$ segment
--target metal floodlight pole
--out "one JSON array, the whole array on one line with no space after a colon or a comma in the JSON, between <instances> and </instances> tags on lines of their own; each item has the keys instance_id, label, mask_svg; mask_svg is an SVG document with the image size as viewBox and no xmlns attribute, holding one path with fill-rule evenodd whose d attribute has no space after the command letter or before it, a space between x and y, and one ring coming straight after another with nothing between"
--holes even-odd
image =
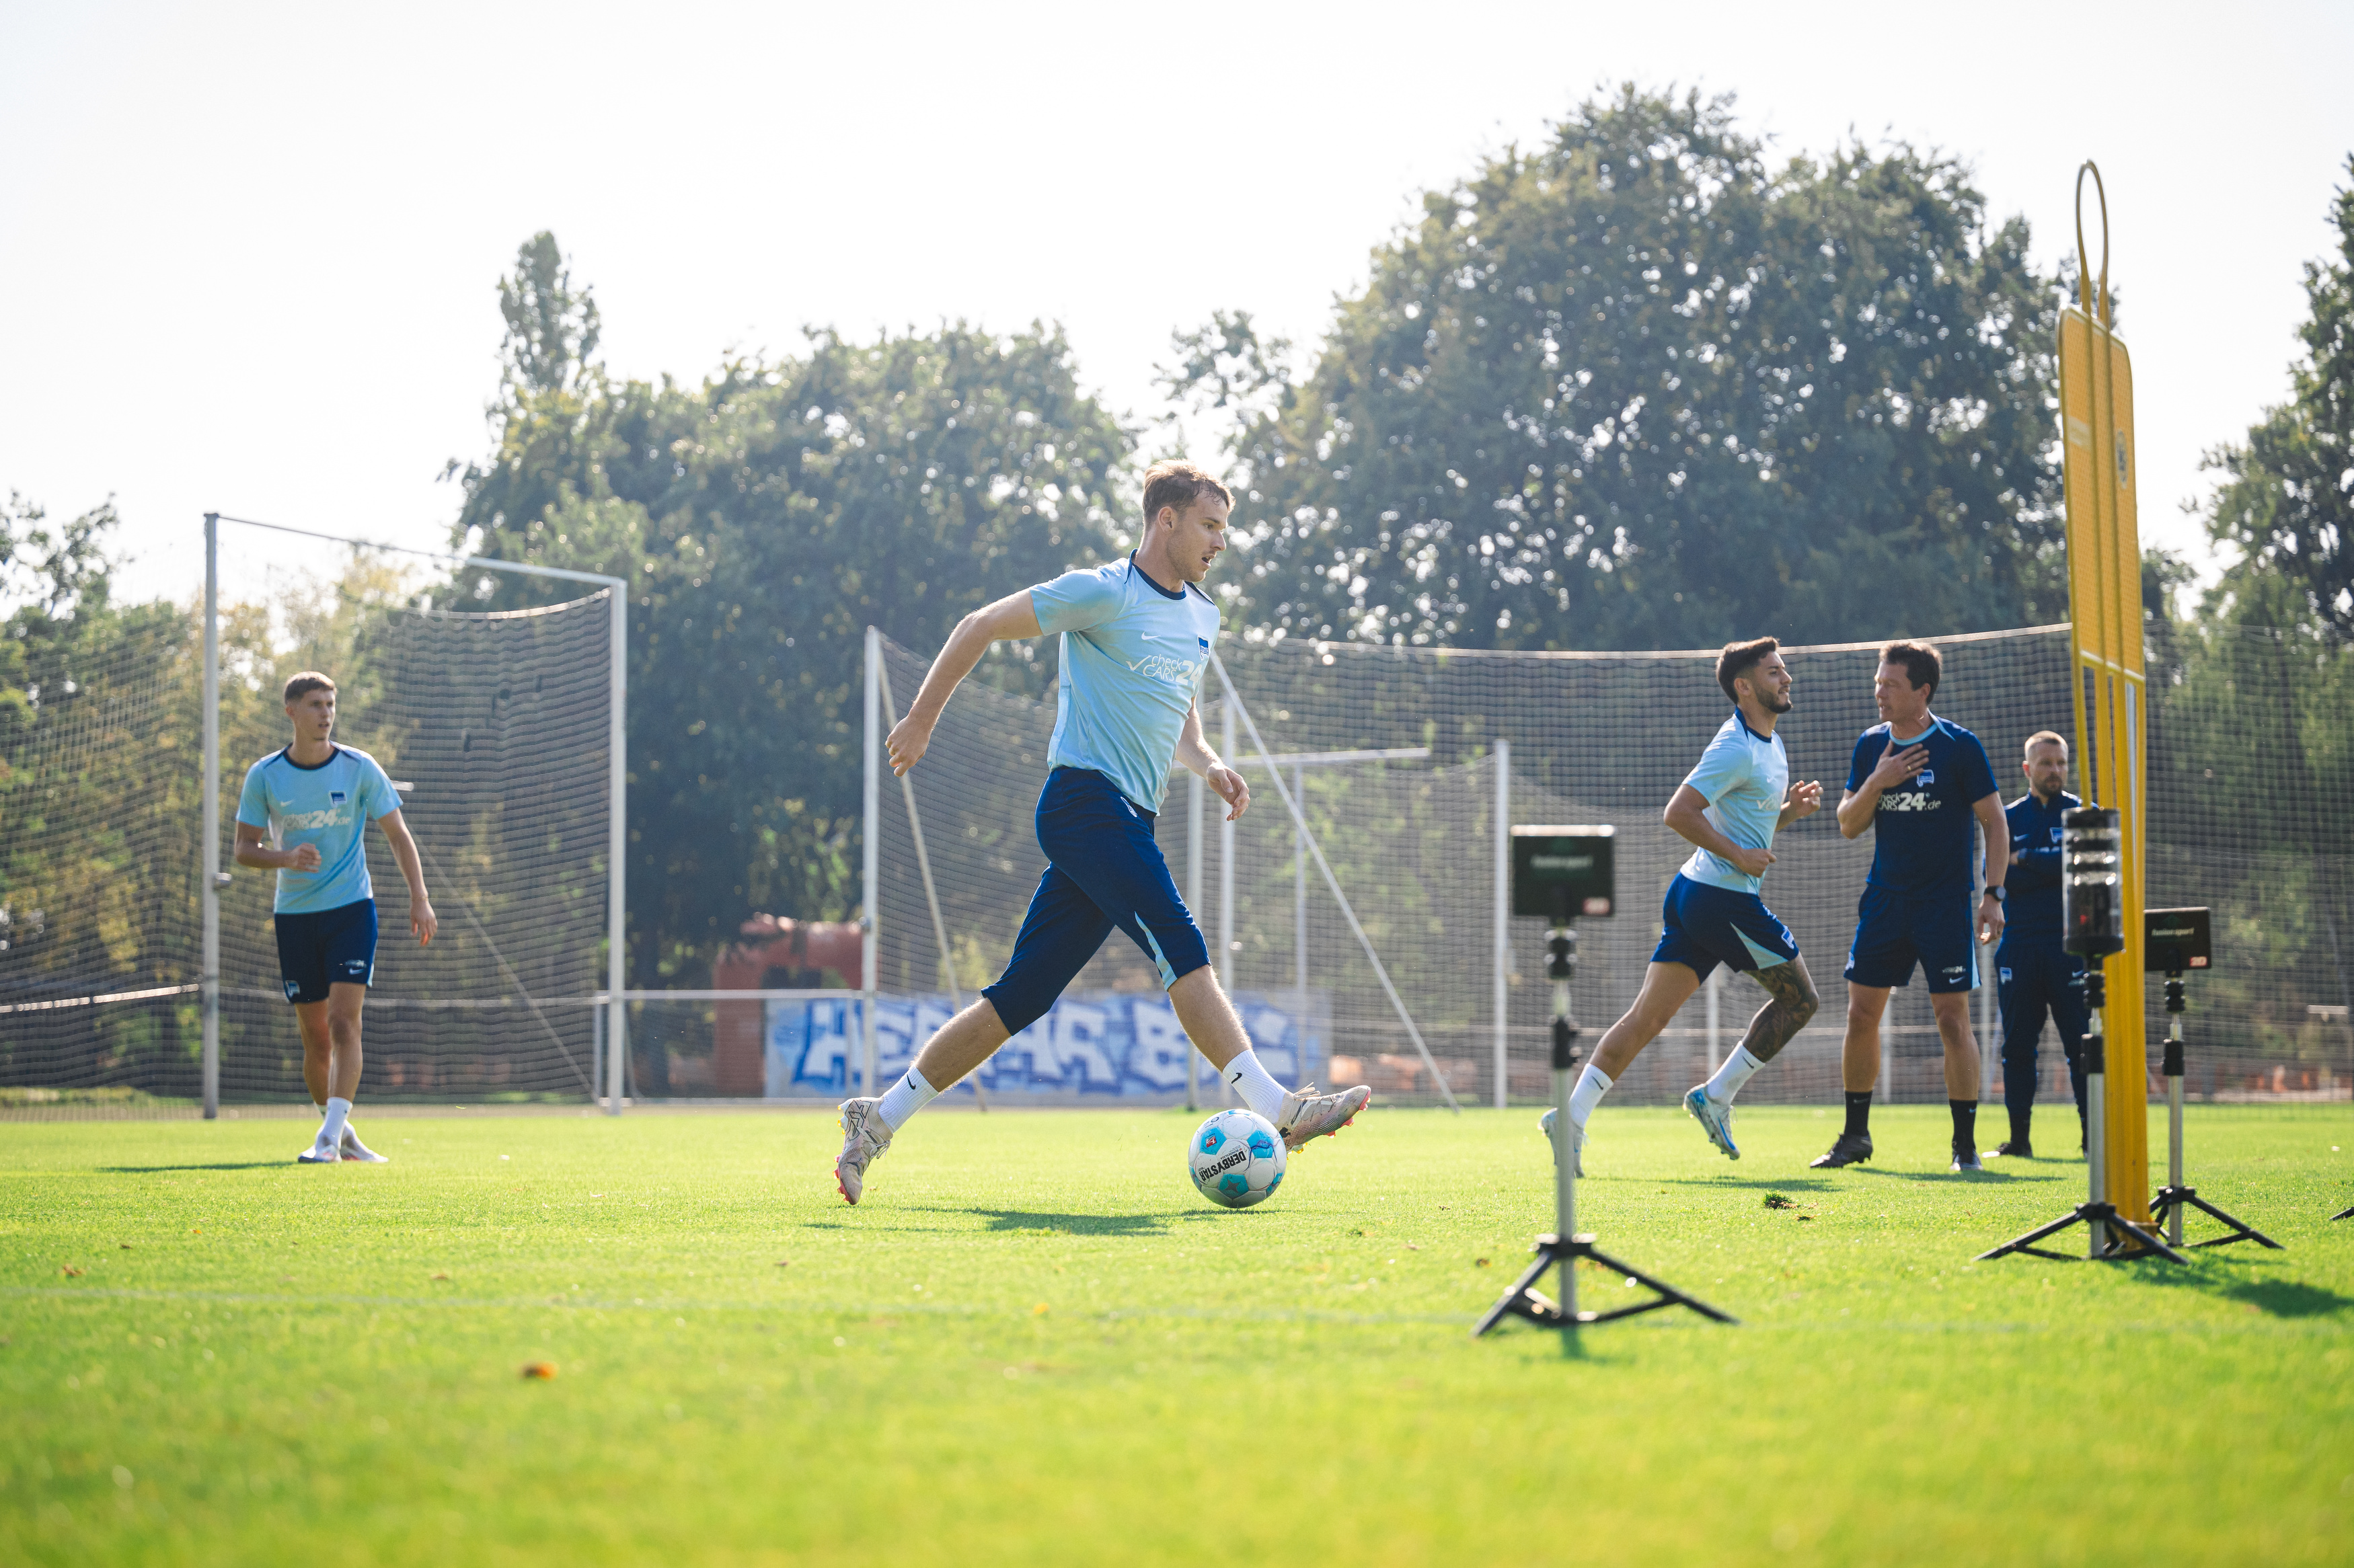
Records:
<instances>
[{"instance_id":1,"label":"metal floodlight pole","mask_svg":"<svg viewBox=\"0 0 2354 1568\"><path fill-rule=\"evenodd\" d=\"M1495 743L1496 780L1492 863L1493 882L1491 982L1493 1079L1492 1106L1500 1110L1507 1107L1509 1089L1509 1036L1508 1032L1510 912L1511 745L1508 739L1499 738Z\"/></svg>"},{"instance_id":2,"label":"metal floodlight pole","mask_svg":"<svg viewBox=\"0 0 2354 1568\"><path fill-rule=\"evenodd\" d=\"M203 768L201 842L202 889L201 1013L202 1017L201 1092L204 1118L217 1118L220 1055L220 779L217 514L208 513L204 515L205 570L202 700Z\"/></svg>"},{"instance_id":3,"label":"metal floodlight pole","mask_svg":"<svg viewBox=\"0 0 2354 1568\"><path fill-rule=\"evenodd\" d=\"M217 793L218 782L216 527L222 522L352 546L449 563L456 572L484 570L599 586L610 594L609 758L608 995L605 1003L610 1009L605 1052L609 1074L608 1115L620 1114L626 1059L625 980L626 977L626 635L629 584L625 578L606 574L389 545L214 513L207 514L207 823L205 849L207 874L206 967L211 1001L207 1005L207 1116L216 1114L217 1065Z\"/></svg>"},{"instance_id":4,"label":"metal floodlight pole","mask_svg":"<svg viewBox=\"0 0 2354 1568\"><path fill-rule=\"evenodd\" d=\"M865 1095L875 1095L877 1046L875 1010L879 974L879 906L880 778L883 737L880 730L882 652L879 630L870 625L866 630L864 648L863 800L863 877L864 928L862 945L862 1070Z\"/></svg>"}]
</instances>

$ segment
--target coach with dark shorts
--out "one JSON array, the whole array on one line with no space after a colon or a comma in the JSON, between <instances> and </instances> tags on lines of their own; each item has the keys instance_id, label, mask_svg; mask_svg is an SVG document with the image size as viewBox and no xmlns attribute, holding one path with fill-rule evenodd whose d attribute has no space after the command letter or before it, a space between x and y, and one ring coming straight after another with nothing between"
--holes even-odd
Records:
<instances>
[{"instance_id":1,"label":"coach with dark shorts","mask_svg":"<svg viewBox=\"0 0 2354 1568\"><path fill-rule=\"evenodd\" d=\"M1875 699L1882 721L1860 736L1837 817L1845 838L1874 831L1875 849L1848 962L1849 1012L1841 1060L1847 1117L1841 1134L1815 1167L1840 1167L1871 1158L1870 1103L1881 1064L1881 1023L1892 989L1907 985L1916 966L1924 970L1940 1037L1952 1123L1952 1171L1983 1170L1974 1143L1980 1067L1967 1002L1978 983L1976 946L2003 931L2008 834L1999 795L1983 747L1975 735L1932 714L1929 705L1942 676L1942 656L1929 644L1900 640L1883 647L1875 677ZM1974 818L1986 843L1986 889L1973 917L1971 850Z\"/></svg>"},{"instance_id":2,"label":"coach with dark shorts","mask_svg":"<svg viewBox=\"0 0 2354 1568\"><path fill-rule=\"evenodd\" d=\"M2069 756L2065 739L2049 729L2028 738L2021 766L2031 789L2007 809L2010 850L2009 919L1996 958L2002 1033L2001 1056L2010 1137L1993 1151L1999 1156L2031 1158L2031 1121L2037 1087L2040 1039L2047 1014L2057 1031L2068 1065L2082 1138L2086 1095L2081 1046L2090 1020L2084 995L2084 960L2065 950L2061 896L2062 829L2064 813L2082 805L2065 788Z\"/></svg>"}]
</instances>

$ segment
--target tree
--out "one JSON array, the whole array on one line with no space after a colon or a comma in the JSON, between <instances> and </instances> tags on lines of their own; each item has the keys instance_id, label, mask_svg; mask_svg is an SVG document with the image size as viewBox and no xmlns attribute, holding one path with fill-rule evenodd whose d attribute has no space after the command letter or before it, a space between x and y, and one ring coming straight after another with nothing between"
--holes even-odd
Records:
<instances>
[{"instance_id":1,"label":"tree","mask_svg":"<svg viewBox=\"0 0 2354 1568\"><path fill-rule=\"evenodd\" d=\"M1629 90L1575 112L1533 153L1511 148L1454 188L1425 196L1423 220L1374 255L1368 288L1343 303L1311 370L1295 385L1245 315L1225 315L1180 342L1171 390L1229 413L1246 502L1247 569L1226 589L1235 606L1272 634L1472 646L1685 647L1768 630L1798 641L2004 626L2058 612L2060 523L2051 396L2056 296L2029 265L2023 219L1988 229L1983 200L1956 163L1902 146L1768 168L1760 145L1735 129L1730 102Z\"/></svg>"},{"instance_id":2,"label":"tree","mask_svg":"<svg viewBox=\"0 0 2354 1568\"><path fill-rule=\"evenodd\" d=\"M2224 582L2232 592L2254 591L2261 577L2276 577L2293 584L2302 602L2297 619L2315 618L2342 635L2354 632L2354 187L2338 192L2332 216L2339 235L2337 259L2306 264L2305 281L2311 314L2297 333L2306 352L2291 367L2291 400L2270 410L2249 432L2245 445L2226 446L2210 454L2206 464L2228 476L2212 503L2208 527L2213 541L2239 556Z\"/></svg>"},{"instance_id":3,"label":"tree","mask_svg":"<svg viewBox=\"0 0 2354 1568\"><path fill-rule=\"evenodd\" d=\"M600 316L588 287L576 289L554 235L543 230L520 247L514 276L499 281L500 312L507 326L502 348L503 390L525 396L567 390L601 368L593 357L600 338Z\"/></svg>"},{"instance_id":4,"label":"tree","mask_svg":"<svg viewBox=\"0 0 2354 1568\"><path fill-rule=\"evenodd\" d=\"M860 344L816 331L799 356L728 362L696 388L579 376L560 386L511 380L494 416L496 451L466 470L458 537L479 527L482 554L621 575L631 582L630 795L631 966L642 985L695 973L754 910L839 918L856 908L863 639L867 625L928 654L963 614L994 598L1126 547L1116 515L1133 438L1078 387L1067 344L1043 327L1002 339L960 325ZM487 577L458 585L462 602L486 609L546 601L575 590L529 579ZM1008 644L984 663L983 677L1037 691L1052 652Z\"/></svg>"}]
</instances>

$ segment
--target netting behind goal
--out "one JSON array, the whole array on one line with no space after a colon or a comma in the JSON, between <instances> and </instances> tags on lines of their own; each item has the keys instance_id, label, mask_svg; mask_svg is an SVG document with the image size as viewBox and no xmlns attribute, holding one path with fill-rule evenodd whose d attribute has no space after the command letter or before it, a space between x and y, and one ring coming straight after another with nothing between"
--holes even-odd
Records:
<instances>
[{"instance_id":1,"label":"netting behind goal","mask_svg":"<svg viewBox=\"0 0 2354 1568\"><path fill-rule=\"evenodd\" d=\"M440 933L421 948L408 928L408 891L381 832L371 828L366 843L381 926L365 1033L369 1097L589 1099L606 916L610 632L606 594L552 607L484 614L378 609L355 617L340 668L338 739L373 754L404 791L401 812L418 843ZM222 1097L277 1097L301 1091L300 1042L281 991L271 907L275 874L239 870L222 900ZM273 688L224 692L224 811L232 814L246 765L283 743L284 720Z\"/></svg>"},{"instance_id":2,"label":"netting behind goal","mask_svg":"<svg viewBox=\"0 0 2354 1568\"><path fill-rule=\"evenodd\" d=\"M279 685L292 669L322 667L339 682L338 740L373 754L398 783L441 928L429 949L409 935L406 885L377 829L366 835L381 932L364 1035L370 1100L589 1099L607 910L610 617L604 593L568 604L485 615L388 606L333 596L301 617L290 645L258 609L223 613L221 853L228 864L239 791L248 765L288 742ZM10 748L0 789L0 1101L69 1114L191 1103L199 1091L201 616L161 611L134 635L126 630L83 654L70 687L54 687ZM221 1100L307 1104L296 1022L281 993L271 911L275 874L235 867L221 898Z\"/></svg>"},{"instance_id":3,"label":"netting behind goal","mask_svg":"<svg viewBox=\"0 0 2354 1568\"><path fill-rule=\"evenodd\" d=\"M1712 677L1713 652L1506 654L1355 644L1229 644L1224 656L1270 751L1291 756L1424 748L1418 760L1324 761L1287 768L1314 832L1450 1087L1483 1102L1494 1090L1495 838L1498 740L1510 741L1511 821L1611 823L1618 827L1619 915L1581 923L1580 1019L1595 1033L1631 1001L1658 934L1658 902L1690 847L1664 828L1659 811L1728 710ZM2194 981L2193 1093L2344 1095L2353 1066L2338 934L2349 880L2342 824L2354 808L2342 727L2313 688L2317 662L2344 680L2343 652L2285 643L2272 633L2221 632L2154 662L2149 901L2217 907L2217 973ZM1373 1083L1386 1097L1406 1102L1436 1097L1431 1076L1312 863L1302 867L1294 831L1262 767L1248 766L1255 804L1232 835L1232 896L1225 896L1223 839L1213 810L1196 828L1174 782L1155 831L1215 955L1227 919L1225 962L1261 1049L1295 1039L1304 1075ZM1044 863L1031 825L1053 707L968 683L913 777L956 974L967 1000L1009 954L1023 906ZM1840 1089L1840 972L1871 855L1871 837L1840 836L1829 809L1778 838L1766 895L1791 927L1827 1002L1751 1099L1835 1103ZM2027 734L2070 729L2069 653L2063 627L1946 639L1937 712L1981 736L2007 799L2021 789L2015 762ZM1835 804L1857 735L1873 722L1875 643L1786 650L1796 680L1794 712L1782 723L1795 779L1819 779ZM939 955L896 782L885 789L880 952L885 990L939 994ZM1707 996L1698 997L1640 1060L1613 1097L1667 1102L1705 1074L1712 1052L1730 1051L1761 997L1747 981L1726 976L1710 1028ZM1547 994L1539 922L1512 920L1506 949L1506 1089L1528 1099L1546 1094ZM1944 1098L1940 1042L1919 981L1893 997L1885 1021L1882 1095L1909 1101ZM1108 1048L1141 1037L1121 1034L1117 1014L1156 1000L1142 958L1116 936L1073 989L1106 1024ZM2311 736L2287 759L2241 733L2292 691ZM886 644L886 666L901 705L924 663ZM1013 1083L1098 1089L1085 1063ZM1999 1047L1990 986L1973 1000L1990 1062ZM1153 1074L1119 1075L1101 1093L1167 1093ZM2056 1040L2042 1052L2047 1092L2066 1093ZM1214 738L1225 719L1214 674L1203 706ZM1229 757L1252 766L1246 737Z\"/></svg>"}]
</instances>

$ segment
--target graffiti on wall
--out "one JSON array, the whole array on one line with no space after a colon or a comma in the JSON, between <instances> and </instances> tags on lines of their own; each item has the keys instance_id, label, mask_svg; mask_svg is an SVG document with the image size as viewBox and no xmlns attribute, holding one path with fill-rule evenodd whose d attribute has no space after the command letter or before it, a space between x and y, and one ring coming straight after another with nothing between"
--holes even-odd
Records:
<instances>
[{"instance_id":1,"label":"graffiti on wall","mask_svg":"<svg viewBox=\"0 0 2354 1568\"><path fill-rule=\"evenodd\" d=\"M1066 994L1050 1012L1013 1037L974 1075L990 1094L1086 1100L1121 1098L1164 1102L1182 1097L1192 1046L1161 993ZM768 1098L800 1098L874 1093L864 1084L863 999L847 992L842 1000L772 1000L767 1002L764 1078ZM1325 1065L1329 993L1310 991L1303 1000L1299 993L1241 993L1235 999L1254 1048L1274 1075L1288 1086L1317 1079ZM951 1016L948 996L878 997L875 1008L877 1079L886 1086L906 1070L921 1044ZM1197 1080L1214 1090L1214 1076L1204 1063Z\"/></svg>"}]
</instances>

